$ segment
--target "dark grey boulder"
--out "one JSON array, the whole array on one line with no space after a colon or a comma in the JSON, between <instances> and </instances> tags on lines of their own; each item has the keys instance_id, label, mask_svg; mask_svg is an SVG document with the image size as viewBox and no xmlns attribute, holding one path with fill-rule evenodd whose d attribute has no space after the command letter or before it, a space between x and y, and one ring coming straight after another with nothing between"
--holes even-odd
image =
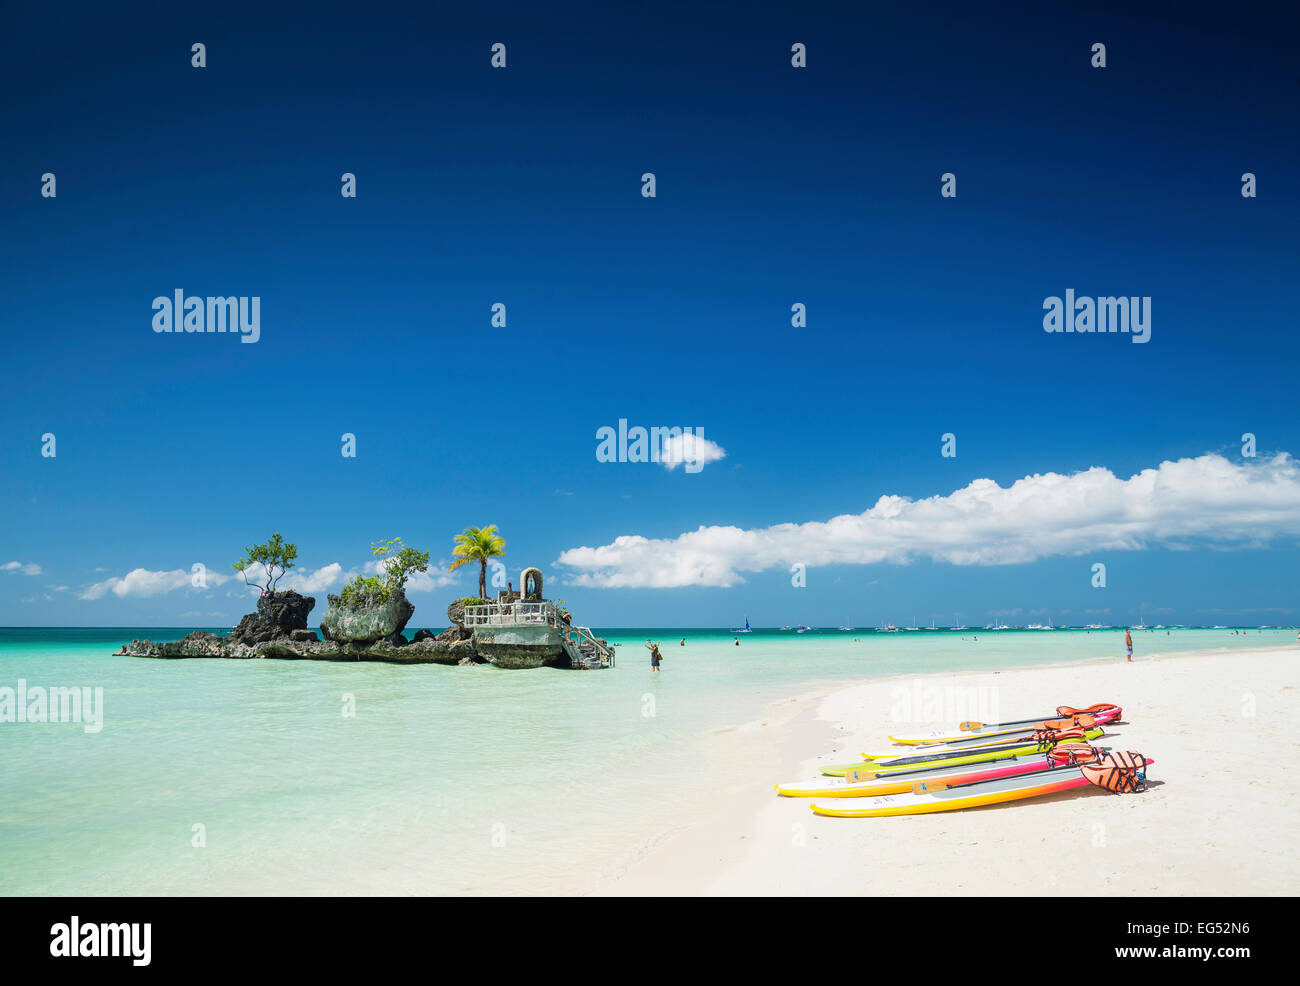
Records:
<instances>
[{"instance_id":1,"label":"dark grey boulder","mask_svg":"<svg viewBox=\"0 0 1300 986\"><path fill-rule=\"evenodd\" d=\"M257 600L257 612L264 620L288 630L298 630L307 628L308 617L316 602L315 598L301 595L294 590L264 594Z\"/></svg>"},{"instance_id":2,"label":"dark grey boulder","mask_svg":"<svg viewBox=\"0 0 1300 986\"><path fill-rule=\"evenodd\" d=\"M119 653L123 655L161 658L242 657L253 656L253 648L205 631L193 631L180 641L158 642L137 639L124 646Z\"/></svg>"},{"instance_id":3,"label":"dark grey boulder","mask_svg":"<svg viewBox=\"0 0 1300 986\"><path fill-rule=\"evenodd\" d=\"M230 641L240 644L251 645L268 642L289 636L289 630L265 619L255 613L251 613L244 616L232 631L229 637Z\"/></svg>"}]
</instances>

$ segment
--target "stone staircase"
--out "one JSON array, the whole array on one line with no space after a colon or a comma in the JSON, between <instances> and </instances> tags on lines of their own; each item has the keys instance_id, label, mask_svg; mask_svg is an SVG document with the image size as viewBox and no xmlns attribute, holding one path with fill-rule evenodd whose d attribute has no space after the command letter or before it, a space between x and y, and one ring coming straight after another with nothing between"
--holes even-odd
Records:
<instances>
[{"instance_id":1,"label":"stone staircase","mask_svg":"<svg viewBox=\"0 0 1300 986\"><path fill-rule=\"evenodd\" d=\"M563 635L563 645L572 669L600 669L612 666L614 658L613 648L601 645L586 627L572 627Z\"/></svg>"},{"instance_id":2,"label":"stone staircase","mask_svg":"<svg viewBox=\"0 0 1300 986\"><path fill-rule=\"evenodd\" d=\"M601 667L604 663L603 659L592 642L585 640L578 644L578 649L582 657L582 664L588 669Z\"/></svg>"}]
</instances>

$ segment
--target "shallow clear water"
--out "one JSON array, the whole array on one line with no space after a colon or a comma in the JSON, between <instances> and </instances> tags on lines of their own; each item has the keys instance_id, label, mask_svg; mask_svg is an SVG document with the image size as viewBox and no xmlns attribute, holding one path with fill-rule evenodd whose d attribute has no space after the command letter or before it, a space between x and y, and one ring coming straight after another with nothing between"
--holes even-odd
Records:
<instances>
[{"instance_id":1,"label":"shallow clear water","mask_svg":"<svg viewBox=\"0 0 1300 986\"><path fill-rule=\"evenodd\" d=\"M131 638L176 639L185 629L0 629L0 687L103 686L103 729L88 733L80 723L0 723L0 894L510 893L581 886L623 861L631 849L681 820L681 805L706 795L716 771L727 770L705 742L712 731L757 720L772 701L845 681L900 673L1019 667L1123 655L1122 631L904 633L760 631L744 635L696 629L602 631L621 646L617 669L589 672L292 661L154 660L111 656ZM1295 630L1176 630L1135 633L1136 654L1295 643ZM651 675L642 642L648 634L663 641L664 672ZM1060 701L1082 706L1111 696L1070 695ZM355 698L355 716L344 715L347 695Z\"/></svg>"}]
</instances>

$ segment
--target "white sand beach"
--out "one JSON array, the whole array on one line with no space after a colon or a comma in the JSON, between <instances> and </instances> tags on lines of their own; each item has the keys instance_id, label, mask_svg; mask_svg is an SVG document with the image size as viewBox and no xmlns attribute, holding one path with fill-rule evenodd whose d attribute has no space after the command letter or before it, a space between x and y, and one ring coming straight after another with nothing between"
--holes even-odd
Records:
<instances>
[{"instance_id":1,"label":"white sand beach","mask_svg":"<svg viewBox=\"0 0 1300 986\"><path fill-rule=\"evenodd\" d=\"M629 864L603 882L596 893L638 895L1031 895L1085 890L1089 895L1292 895L1300 893L1300 857L1294 850L1295 817L1300 805L1300 773L1293 768L1300 714L1300 645L1280 648L1173 654L1133 661L1106 660L1027 670L889 678L777 703L762 722L711 737L735 767L709 802L681 804L682 824L631 855ZM1147 792L1120 796L1095 788L1003 805L921 816L853 819L814 817L808 800L776 797L772 784L817 776L821 764L856 760L860 751L888 747L888 734L902 728L889 714L902 690L913 689L918 680L927 688L992 688L1006 718L1067 705L1113 701L1124 707L1123 723L1109 728L1099 745L1139 751L1154 760Z\"/></svg>"}]
</instances>

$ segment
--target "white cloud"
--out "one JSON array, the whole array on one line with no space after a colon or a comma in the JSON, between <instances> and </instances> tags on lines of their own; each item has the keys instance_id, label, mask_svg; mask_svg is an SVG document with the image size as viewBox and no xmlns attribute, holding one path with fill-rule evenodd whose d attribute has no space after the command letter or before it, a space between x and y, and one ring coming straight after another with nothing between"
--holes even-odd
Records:
<instances>
[{"instance_id":1,"label":"white cloud","mask_svg":"<svg viewBox=\"0 0 1300 986\"><path fill-rule=\"evenodd\" d=\"M429 573L413 573L408 580L406 591L411 592L431 592L435 589L458 584L458 576L431 568Z\"/></svg>"},{"instance_id":2,"label":"white cloud","mask_svg":"<svg viewBox=\"0 0 1300 986\"><path fill-rule=\"evenodd\" d=\"M99 600L111 594L120 598L144 598L192 588L192 571L184 569L159 571L137 568L120 577L116 576L91 584L80 593L80 599ZM321 593L340 586L357 574L357 569L345 570L339 562L333 562L315 569L292 569L276 584L279 590L292 589L305 594ZM447 563L442 560L427 573L414 573L408 581L407 590L413 592L429 592L458 582L458 576L446 573ZM243 574L223 575L209 570L206 574L208 589L228 584L226 594L229 598L241 598L248 594L249 589L243 585ZM362 570L372 575L380 571L386 560L374 560L363 566ZM258 568L249 571L252 578L262 578L264 573Z\"/></svg>"},{"instance_id":3,"label":"white cloud","mask_svg":"<svg viewBox=\"0 0 1300 986\"><path fill-rule=\"evenodd\" d=\"M405 592L430 592L439 588L459 583L459 576L448 572L449 563L444 559L435 563L431 563L427 572L414 572L409 575ZM366 564L365 569L369 574L377 574L393 560L385 557Z\"/></svg>"},{"instance_id":4,"label":"white cloud","mask_svg":"<svg viewBox=\"0 0 1300 986\"><path fill-rule=\"evenodd\" d=\"M42 574L42 569L40 565L33 563L23 563L16 561L11 561L0 565L0 571L18 573L31 576Z\"/></svg>"},{"instance_id":5,"label":"white cloud","mask_svg":"<svg viewBox=\"0 0 1300 986\"><path fill-rule=\"evenodd\" d=\"M572 570L570 584L601 587L730 586L744 581L743 574L801 563L807 565L906 563L922 557L958 565L1017 564L1055 555L1193 545L1233 548L1262 544L1275 537L1300 535L1300 469L1290 454L1280 453L1271 459L1236 463L1216 454L1165 462L1123 480L1101 466L1069 475L1053 473L1030 475L1004 488L989 479L978 479L948 495L917 500L884 495L866 512L805 523L790 523L749 530L731 526L702 527L667 540L626 534L603 546L564 550L557 563Z\"/></svg>"},{"instance_id":6,"label":"white cloud","mask_svg":"<svg viewBox=\"0 0 1300 986\"><path fill-rule=\"evenodd\" d=\"M94 583L81 592L80 599L97 600L111 593L120 598L145 598L183 589L197 588L192 585L192 571L185 569L159 571L137 568L120 577L116 576ZM350 576L339 563L332 563L315 570L291 569L277 585L278 590L292 588L304 593L320 592L340 583ZM243 584L243 573L225 575L208 570L204 575L209 589L233 582L232 589L227 595L237 598L246 594ZM251 578L262 578L264 574L261 568L247 570Z\"/></svg>"},{"instance_id":7,"label":"white cloud","mask_svg":"<svg viewBox=\"0 0 1300 986\"><path fill-rule=\"evenodd\" d=\"M352 573L344 571L340 563L335 562L322 566L314 571L306 570L291 570L277 585L277 589L285 590L290 589L306 594L324 591L347 580Z\"/></svg>"},{"instance_id":8,"label":"white cloud","mask_svg":"<svg viewBox=\"0 0 1300 986\"><path fill-rule=\"evenodd\" d=\"M682 464L688 465L687 471L697 472L709 463L720 460L726 456L725 450L719 445L697 434L684 432L663 439L659 454L659 462L671 470Z\"/></svg>"},{"instance_id":9,"label":"white cloud","mask_svg":"<svg viewBox=\"0 0 1300 986\"><path fill-rule=\"evenodd\" d=\"M167 571L155 571L137 568L120 577L115 576L89 586L80 594L80 599L93 600L102 598L110 592L121 598L132 597L141 598L159 595L178 589L191 587L192 573L189 569L178 569ZM209 583L218 584L228 580L227 576L210 573L206 576Z\"/></svg>"}]
</instances>

